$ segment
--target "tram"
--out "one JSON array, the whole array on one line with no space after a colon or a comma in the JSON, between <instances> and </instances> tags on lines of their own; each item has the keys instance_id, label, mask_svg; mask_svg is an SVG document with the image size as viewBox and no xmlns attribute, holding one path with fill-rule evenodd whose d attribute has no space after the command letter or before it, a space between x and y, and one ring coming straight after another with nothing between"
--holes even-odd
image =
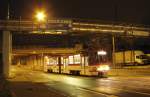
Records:
<instances>
[{"instance_id":1,"label":"tram","mask_svg":"<svg viewBox=\"0 0 150 97\"><path fill-rule=\"evenodd\" d=\"M102 50L100 51L98 51L94 56L90 55L76 54L65 56L58 57L54 56L53 57L51 56L45 56L44 61L45 59L46 68L47 72L54 73L61 73L59 72L66 74L80 75L93 76L106 76L108 71L110 70L110 65L107 59L107 52Z\"/></svg>"}]
</instances>

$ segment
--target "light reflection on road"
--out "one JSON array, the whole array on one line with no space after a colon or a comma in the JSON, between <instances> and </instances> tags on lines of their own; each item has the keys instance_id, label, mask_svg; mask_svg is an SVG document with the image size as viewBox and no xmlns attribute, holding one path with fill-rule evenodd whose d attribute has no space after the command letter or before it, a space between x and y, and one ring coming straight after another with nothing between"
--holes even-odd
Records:
<instances>
[{"instance_id":1,"label":"light reflection on road","mask_svg":"<svg viewBox=\"0 0 150 97\"><path fill-rule=\"evenodd\" d=\"M91 77L87 77L75 76L65 75L53 74L45 73L34 71L29 71L31 72L24 70L20 71L18 70L16 74L17 77L11 80L16 81L27 81L36 82L45 83L45 85L49 86L49 89L55 89L60 91L63 93L70 95L74 97L108 97L112 96L125 97L149 97L150 95L150 78L148 77L115 77L105 78Z\"/></svg>"}]
</instances>

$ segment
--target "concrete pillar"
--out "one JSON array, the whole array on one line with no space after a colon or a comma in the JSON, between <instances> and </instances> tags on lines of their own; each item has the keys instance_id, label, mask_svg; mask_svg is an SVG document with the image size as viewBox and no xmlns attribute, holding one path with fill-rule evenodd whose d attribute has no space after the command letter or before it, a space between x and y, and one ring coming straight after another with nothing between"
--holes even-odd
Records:
<instances>
[{"instance_id":1,"label":"concrete pillar","mask_svg":"<svg viewBox=\"0 0 150 97\"><path fill-rule=\"evenodd\" d=\"M37 70L37 66L36 55L34 55L33 58L33 70Z\"/></svg>"},{"instance_id":2,"label":"concrete pillar","mask_svg":"<svg viewBox=\"0 0 150 97\"><path fill-rule=\"evenodd\" d=\"M112 35L112 60L113 66L111 67L116 68L116 64L115 59L116 61L115 50L115 37L116 36Z\"/></svg>"},{"instance_id":3,"label":"concrete pillar","mask_svg":"<svg viewBox=\"0 0 150 97\"><path fill-rule=\"evenodd\" d=\"M42 52L41 57L41 62L42 70L45 72L47 72L47 63L46 65L44 54Z\"/></svg>"},{"instance_id":4,"label":"concrete pillar","mask_svg":"<svg viewBox=\"0 0 150 97\"><path fill-rule=\"evenodd\" d=\"M10 68L11 62L12 48L12 35L10 31L3 31L3 45L2 49L3 57L3 74L6 78L9 77L10 77Z\"/></svg>"},{"instance_id":5,"label":"concrete pillar","mask_svg":"<svg viewBox=\"0 0 150 97\"><path fill-rule=\"evenodd\" d=\"M58 59L59 70L59 74L61 74L61 56L59 56Z\"/></svg>"}]
</instances>

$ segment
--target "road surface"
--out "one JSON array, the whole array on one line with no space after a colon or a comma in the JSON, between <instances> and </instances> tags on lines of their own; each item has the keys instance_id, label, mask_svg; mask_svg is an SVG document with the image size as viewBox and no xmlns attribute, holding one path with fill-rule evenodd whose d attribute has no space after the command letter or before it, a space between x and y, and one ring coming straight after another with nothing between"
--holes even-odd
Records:
<instances>
[{"instance_id":1,"label":"road surface","mask_svg":"<svg viewBox=\"0 0 150 97\"><path fill-rule=\"evenodd\" d=\"M11 87L14 92L14 94L18 97L20 97L16 95L21 95L21 97L27 97L29 92L21 92L16 89L16 86L20 87L20 89L22 88L26 88L27 86L27 90L34 90L34 88L39 88L40 93L41 93L39 97L52 97L53 96L48 96L49 94L44 93L44 88L42 92L42 87L44 87L48 89L46 91L54 92L54 93L58 94L58 97L150 97L150 77L112 77L108 78L88 77L74 76L68 75L64 75L45 73L37 71L17 70L16 75L15 77L9 80L11 84ZM31 97L35 97L32 94L32 92L30 92ZM43 96L42 95L43 92Z\"/></svg>"}]
</instances>

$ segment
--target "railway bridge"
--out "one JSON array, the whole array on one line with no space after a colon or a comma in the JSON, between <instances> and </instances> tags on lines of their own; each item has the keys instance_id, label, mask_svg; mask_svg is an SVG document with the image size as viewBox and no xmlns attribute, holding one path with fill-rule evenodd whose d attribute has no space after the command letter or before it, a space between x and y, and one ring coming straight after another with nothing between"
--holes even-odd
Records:
<instances>
[{"instance_id":1,"label":"railway bridge","mask_svg":"<svg viewBox=\"0 0 150 97\"><path fill-rule=\"evenodd\" d=\"M35 21L21 20L0 20L0 31L2 31L3 35L3 44L2 48L3 62L3 73L5 77L9 77L10 75L10 69L12 50L12 34L14 33L18 33L37 34L85 34L87 33L96 34L94 33L99 34L103 33L104 34L108 34L112 35L113 43L114 41L114 36L117 35L137 36L142 37L149 37L150 35L150 28L148 27L141 26L128 24L119 24L107 23L103 23L99 21L88 21L84 20L68 19L55 19L51 20L48 20L45 22L40 23ZM114 50L114 47L113 48Z\"/></svg>"}]
</instances>

